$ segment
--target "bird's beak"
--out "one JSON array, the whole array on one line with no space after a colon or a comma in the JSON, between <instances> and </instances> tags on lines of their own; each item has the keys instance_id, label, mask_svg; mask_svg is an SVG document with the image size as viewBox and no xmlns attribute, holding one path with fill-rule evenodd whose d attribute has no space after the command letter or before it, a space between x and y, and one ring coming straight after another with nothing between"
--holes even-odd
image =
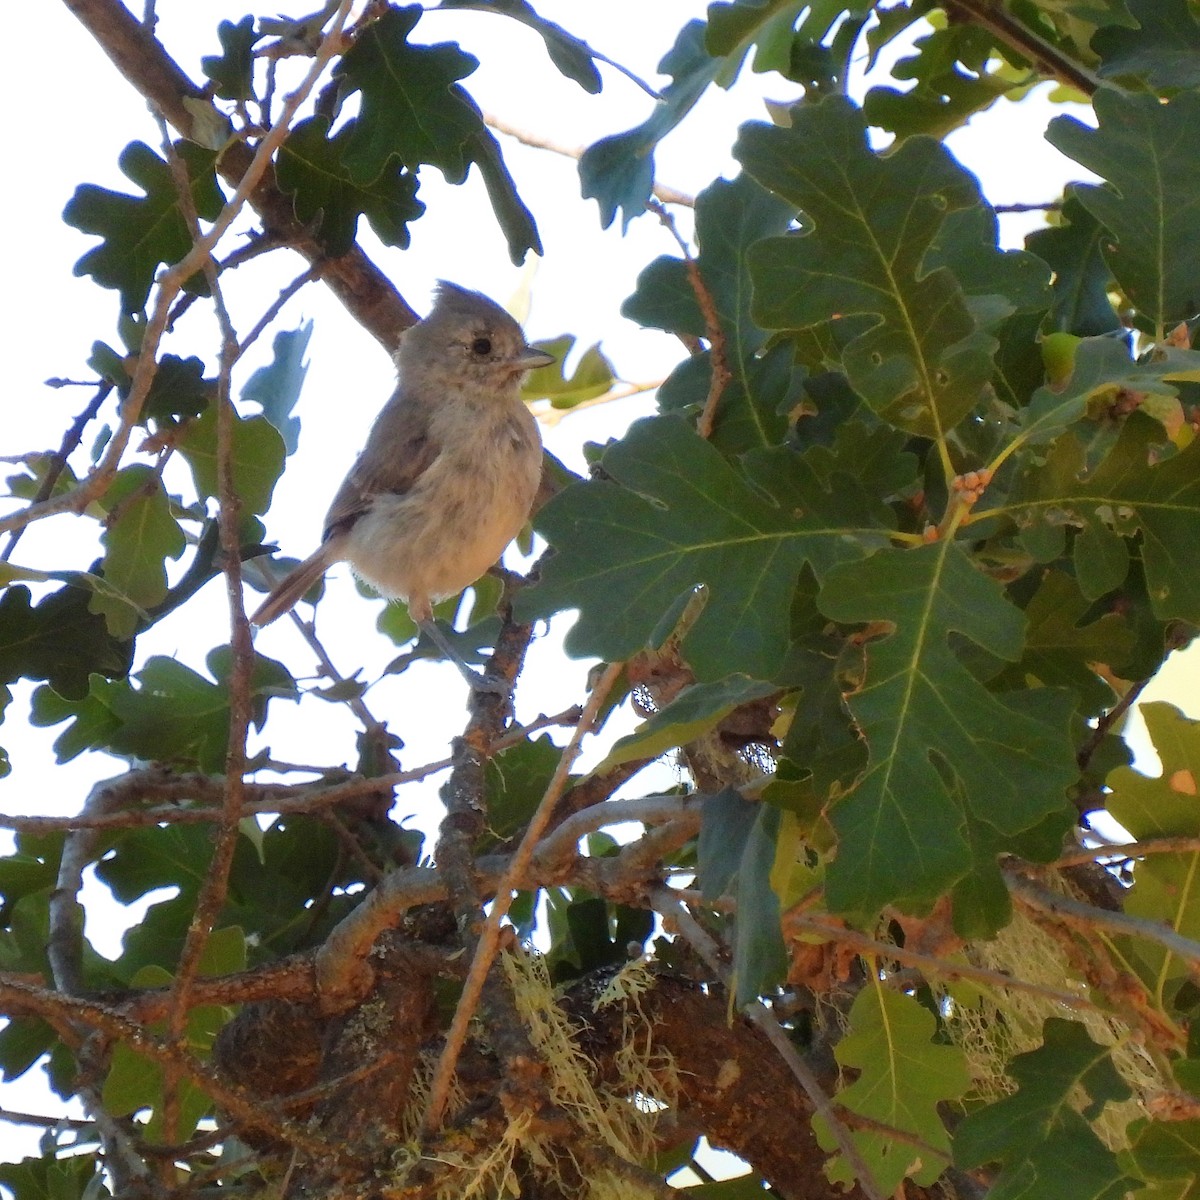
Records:
<instances>
[{"instance_id":1,"label":"bird's beak","mask_svg":"<svg viewBox=\"0 0 1200 1200\"><path fill-rule=\"evenodd\" d=\"M514 361L514 365L524 370L529 370L551 365L557 361L555 357L543 351L527 345L518 355Z\"/></svg>"}]
</instances>

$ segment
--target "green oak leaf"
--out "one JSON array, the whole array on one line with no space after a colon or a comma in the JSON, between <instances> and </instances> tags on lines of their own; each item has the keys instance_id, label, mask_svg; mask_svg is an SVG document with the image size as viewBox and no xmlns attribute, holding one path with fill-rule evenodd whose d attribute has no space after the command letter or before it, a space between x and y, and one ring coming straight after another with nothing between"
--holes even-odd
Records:
<instances>
[{"instance_id":1,"label":"green oak leaf","mask_svg":"<svg viewBox=\"0 0 1200 1200\"><path fill-rule=\"evenodd\" d=\"M273 340L273 359L271 363L256 370L247 381L242 392L242 399L260 404L264 416L280 434L287 454L294 453L298 445L301 423L292 413L300 394L309 365L304 358L313 329L313 322L309 320L294 330L277 332Z\"/></svg>"},{"instance_id":2,"label":"green oak leaf","mask_svg":"<svg viewBox=\"0 0 1200 1200\"><path fill-rule=\"evenodd\" d=\"M993 371L994 339L977 327L961 285L947 267L927 268L925 261L949 213L981 204L976 181L957 165L942 145L926 138L911 139L884 158L869 149L861 113L841 97L830 97L818 104L794 107L789 129L751 123L743 126L733 153L751 175L801 209L810 225L803 233L760 240L749 252L756 321L768 329L807 330L835 318L859 322L841 357L851 384L875 412L892 424L921 436L942 437L976 405Z\"/></svg>"},{"instance_id":3,"label":"green oak leaf","mask_svg":"<svg viewBox=\"0 0 1200 1200\"><path fill-rule=\"evenodd\" d=\"M923 270L929 272L944 266L953 273L966 297L967 304L978 325L989 330L1016 313L1043 313L1051 303L1050 276L1046 263L1032 253L1000 250L998 246L998 221L993 209L982 203L947 213L923 260Z\"/></svg>"},{"instance_id":4,"label":"green oak leaf","mask_svg":"<svg viewBox=\"0 0 1200 1200\"><path fill-rule=\"evenodd\" d=\"M19 1162L0 1163L0 1183L11 1190L15 1200L81 1200L103 1194L103 1176L96 1158L89 1154L62 1156L56 1154L39 1157L26 1156Z\"/></svg>"},{"instance_id":5,"label":"green oak leaf","mask_svg":"<svg viewBox=\"0 0 1200 1200\"><path fill-rule=\"evenodd\" d=\"M964 22L937 29L913 41L914 53L898 60L891 73L894 79L915 81L908 89L874 87L867 92L863 106L868 123L894 132L898 140L920 134L942 138L965 123L973 115L989 107L999 97L1028 85L1010 75L989 67L996 55L995 37L980 25Z\"/></svg>"},{"instance_id":6,"label":"green oak leaf","mask_svg":"<svg viewBox=\"0 0 1200 1200\"><path fill-rule=\"evenodd\" d=\"M206 56L201 59L201 67L207 77L213 82L216 95L222 99L244 101L253 98L253 46L260 36L254 33L254 16L248 15L237 22L223 20L219 22L217 33L224 52L218 56Z\"/></svg>"},{"instance_id":7,"label":"green oak leaf","mask_svg":"<svg viewBox=\"0 0 1200 1200\"><path fill-rule=\"evenodd\" d=\"M786 973L787 959L780 924L780 902L770 880L779 850L781 811L772 805L747 802L734 788L704 798L702 823L697 848L698 878L704 896L712 900L727 894L738 902L734 939L735 1005L742 1007L777 986Z\"/></svg>"},{"instance_id":8,"label":"green oak leaf","mask_svg":"<svg viewBox=\"0 0 1200 1200\"><path fill-rule=\"evenodd\" d=\"M622 228L627 229L632 218L643 212L652 192L654 177L654 150L658 142L681 122L719 72L723 60L712 58L704 48L705 22L693 19L683 26L673 47L658 64L658 73L672 75L672 82L664 89L650 117L640 125L623 133L605 137L586 149L580 160L579 169L583 197L596 199L599 205L601 225L606 228L612 224L618 210L622 211Z\"/></svg>"},{"instance_id":9,"label":"green oak leaf","mask_svg":"<svg viewBox=\"0 0 1200 1200\"><path fill-rule=\"evenodd\" d=\"M332 138L328 137L329 121L324 117L313 117L296 124L280 148L276 168L280 187L291 195L297 218L313 227L320 242L331 256L345 255L354 244L359 217L364 214L383 243L405 249L410 245L409 224L421 216L426 206L416 198L418 183L414 173L393 156L378 173L366 179L357 178L348 167L347 149L360 125L356 119L346 123Z\"/></svg>"},{"instance_id":10,"label":"green oak leaf","mask_svg":"<svg viewBox=\"0 0 1200 1200\"><path fill-rule=\"evenodd\" d=\"M45 1055L49 1053L57 1041L57 1035L51 1027L39 1018L11 1017L0 1031L0 1070L4 1082L9 1083L23 1075ZM5 970L16 970L16 964L5 962ZM7 960L8 956L0 952L0 959ZM35 969L41 969L42 963L38 962Z\"/></svg>"},{"instance_id":11,"label":"green oak leaf","mask_svg":"<svg viewBox=\"0 0 1200 1200\"><path fill-rule=\"evenodd\" d=\"M207 661L216 683L176 660L159 656L151 657L135 676L136 688L128 681L109 682L93 674L88 693L81 699L68 699L43 686L33 696L31 722L42 727L72 721L54 744L59 763L70 760L86 749L103 749L116 756L190 766L212 774L223 771L229 728L228 670L231 651L226 645L211 652ZM256 654L250 684L253 723L260 728L265 719L267 702L274 697L296 698L297 690L288 671L276 661Z\"/></svg>"},{"instance_id":12,"label":"green oak leaf","mask_svg":"<svg viewBox=\"0 0 1200 1200\"><path fill-rule=\"evenodd\" d=\"M485 770L487 802L487 832L477 850L493 849L519 833L532 817L561 759L561 751L548 736L525 740L488 759Z\"/></svg>"},{"instance_id":13,"label":"green oak leaf","mask_svg":"<svg viewBox=\"0 0 1200 1200\"><path fill-rule=\"evenodd\" d=\"M19 585L8 587L0 597L0 683L10 683L19 678L47 681L57 694L76 701L88 695L90 673L113 679L124 678L131 665L133 642L110 634L103 617L88 610L93 592L79 586L67 586L45 596L35 605L31 605L29 588Z\"/></svg>"},{"instance_id":14,"label":"green oak leaf","mask_svg":"<svg viewBox=\"0 0 1200 1200\"><path fill-rule=\"evenodd\" d=\"M1097 91L1093 102L1099 125L1094 129L1071 117L1059 116L1050 123L1046 135L1051 144L1107 181L1099 185L1072 184L1071 193L1112 234L1102 247L1106 264L1137 312L1139 326L1155 334L1200 312L1200 238L1196 223L1200 197L1190 182L1200 169L1200 94L1184 91L1165 104L1157 96L1128 94L1106 86Z\"/></svg>"},{"instance_id":15,"label":"green oak leaf","mask_svg":"<svg viewBox=\"0 0 1200 1200\"><path fill-rule=\"evenodd\" d=\"M714 727L740 705L765 697L778 690L774 685L740 675L733 675L718 682L692 685L682 690L676 698L645 721L632 733L617 740L604 759L594 770L599 773L622 763L642 758L656 758L673 748L686 744Z\"/></svg>"},{"instance_id":16,"label":"green oak leaf","mask_svg":"<svg viewBox=\"0 0 1200 1200\"><path fill-rule=\"evenodd\" d=\"M783 233L795 215L795 206L769 192L744 172L731 182L718 178L696 197L695 240L699 251L694 260L714 305L721 328L729 342L729 357L744 361L764 344L767 333L753 321L751 311L751 283L745 259L748 248L764 237ZM648 327L701 337L707 336L706 323L683 259L663 255L641 271L635 292L622 304L622 315Z\"/></svg>"},{"instance_id":17,"label":"green oak leaf","mask_svg":"<svg viewBox=\"0 0 1200 1200\"><path fill-rule=\"evenodd\" d=\"M285 447L281 435L265 415L245 418L232 414L232 437L231 460L233 487L245 513L264 513L270 505L271 497L284 465ZM214 406L188 425L176 442L177 449L189 464L198 493L203 497L219 496L217 464L217 414Z\"/></svg>"},{"instance_id":18,"label":"green oak leaf","mask_svg":"<svg viewBox=\"0 0 1200 1200\"><path fill-rule=\"evenodd\" d=\"M1194 1200L1200 1175L1200 1120L1141 1121L1130 1126L1130 1146L1120 1157L1123 1168L1149 1184L1173 1183L1177 1186L1169 1192L1160 1193L1184 1200Z\"/></svg>"},{"instance_id":19,"label":"green oak leaf","mask_svg":"<svg viewBox=\"0 0 1200 1200\"><path fill-rule=\"evenodd\" d=\"M865 679L846 699L869 749L867 768L853 790L833 810L831 818L839 838L837 856L828 871L826 896L833 911L870 915L889 902L914 909L929 904L962 877L995 872L994 862L974 859L965 833L969 821L983 822L1010 839L1065 808L1065 789L1078 775L1068 726L1071 704L1067 694L1023 691L994 694L975 678L951 648L954 637L965 637L999 660L1017 661L1024 649L1025 617L955 542L944 541L911 550L884 550L830 570L817 600L821 611L836 621L886 623L889 633L868 643Z\"/></svg>"},{"instance_id":20,"label":"green oak leaf","mask_svg":"<svg viewBox=\"0 0 1200 1200\"><path fill-rule=\"evenodd\" d=\"M971 1084L965 1053L958 1046L939 1044L937 1022L932 1013L910 996L877 984L862 988L848 1013L848 1030L833 1052L840 1066L858 1071L857 1078L835 1094L838 1106L887 1127L915 1136L935 1153L929 1153L877 1129L851 1133L880 1194L894 1195L907 1175L922 1187L932 1185L950 1163L950 1141L937 1106L962 1095ZM854 1171L839 1154L826 1169L833 1182L853 1186ZM823 1149L834 1150L838 1145L826 1122L817 1116L812 1123Z\"/></svg>"},{"instance_id":21,"label":"green oak leaf","mask_svg":"<svg viewBox=\"0 0 1200 1200\"><path fill-rule=\"evenodd\" d=\"M439 167L450 182L462 182L468 166L463 146L481 124L477 108L455 83L475 71L479 61L452 42L427 46L407 41L423 10L416 4L400 8L388 8L362 30L333 73L345 92L361 92L361 112L343 155L344 166L354 180L365 185L379 178L395 155L410 171L425 163Z\"/></svg>"},{"instance_id":22,"label":"green oak leaf","mask_svg":"<svg viewBox=\"0 0 1200 1200\"><path fill-rule=\"evenodd\" d=\"M805 36L804 27L815 16L819 24L821 14L829 17L817 40L827 32L833 16L839 15L847 7L841 3L836 4L836 14L828 13L834 6L827 0L808 6L800 0L734 0L734 2L711 3L708 8L705 46L710 56L730 59L724 78L730 82L735 78L750 47L755 46L754 71L761 73L776 71L786 74L790 66L792 47L797 35ZM805 7L811 7L810 13L796 28L796 19Z\"/></svg>"},{"instance_id":23,"label":"green oak leaf","mask_svg":"<svg viewBox=\"0 0 1200 1200\"><path fill-rule=\"evenodd\" d=\"M556 550L535 587L523 591L516 604L522 621L571 607L580 609L579 621L566 637L570 653L621 660L671 631L662 624L677 617L677 606L701 584L707 587L707 603L683 641L683 653L702 683L739 671L758 679L773 679L787 651L790 607L802 564L809 561L819 578L835 564L883 542L891 513L865 496L850 475L821 476L805 456L783 447L756 451L744 457L742 473L677 416L641 419L605 453L600 466L609 478L575 484L556 496L538 515L534 524Z\"/></svg>"},{"instance_id":24,"label":"green oak leaf","mask_svg":"<svg viewBox=\"0 0 1200 1200\"><path fill-rule=\"evenodd\" d=\"M543 250L534 217L517 192L515 183L504 162L498 139L483 125L482 114L476 110L479 122L478 128L466 142L467 156L479 169L494 213L505 235L511 261L518 266L522 263L528 249L540 256Z\"/></svg>"},{"instance_id":25,"label":"green oak leaf","mask_svg":"<svg viewBox=\"0 0 1200 1200\"><path fill-rule=\"evenodd\" d=\"M787 954L782 934L780 898L771 882L781 848L779 833L783 815L777 806L760 804L742 850L734 891L737 913L733 942L734 1003L740 1008L752 1003L757 997L775 992L787 975Z\"/></svg>"},{"instance_id":26,"label":"green oak leaf","mask_svg":"<svg viewBox=\"0 0 1200 1200\"><path fill-rule=\"evenodd\" d=\"M1091 40L1091 48L1101 59L1098 74L1104 78L1132 77L1141 85L1148 84L1157 89L1196 88L1200 81L1200 27L1187 0L1125 0L1129 12L1136 21L1137 27L1111 26L1099 30Z\"/></svg>"},{"instance_id":27,"label":"green oak leaf","mask_svg":"<svg viewBox=\"0 0 1200 1200\"><path fill-rule=\"evenodd\" d=\"M1140 533L1140 555L1151 607L1158 620L1180 619L1200 623L1200 564L1190 548L1200 515L1200 440L1162 461L1156 461L1165 437L1158 422L1136 411L1125 421L1117 441L1098 468L1086 474L1083 446L1071 435L1064 435L1055 442L1043 465L1031 462L1017 483L1008 506L1021 525L1035 529L1070 523L1095 530L1097 537L1105 537L1105 529L1125 538ZM1115 587L1122 582L1113 576L1104 581Z\"/></svg>"},{"instance_id":28,"label":"green oak leaf","mask_svg":"<svg viewBox=\"0 0 1200 1200\"><path fill-rule=\"evenodd\" d=\"M1174 837L1193 838L1200 836L1200 722L1187 719L1173 704L1152 701L1139 707L1161 765L1161 775L1149 776L1128 765L1109 772L1106 809L1137 840ZM1200 939L1200 854L1194 853L1150 854L1136 864L1133 885L1124 898L1123 911L1154 923L1163 922L1185 938ZM1190 964L1157 943L1139 939L1136 955L1147 968L1146 983L1160 999L1166 981L1189 977Z\"/></svg>"},{"instance_id":29,"label":"green oak leaf","mask_svg":"<svg viewBox=\"0 0 1200 1200\"><path fill-rule=\"evenodd\" d=\"M338 174L347 173L351 182L365 189L393 170L396 158L411 173L425 163L439 168L450 183L462 183L472 161L478 166L494 211L505 235L513 261L519 264L528 250L542 251L533 217L518 196L497 144L472 99L456 82L475 71L479 61L452 43L421 45L407 40L423 11L418 5L387 9L361 31L333 74L345 93L361 92L361 110L345 138ZM388 204L374 203L364 210L371 220L382 219L395 236L401 235L396 221L406 208L393 182L387 187ZM416 203L409 197L408 210Z\"/></svg>"},{"instance_id":30,"label":"green oak leaf","mask_svg":"<svg viewBox=\"0 0 1200 1200\"><path fill-rule=\"evenodd\" d=\"M216 396L216 380L204 378L204 362L194 356L182 359L174 355L167 354L160 358L140 415L140 422L144 424L147 420L168 421L174 418L198 416ZM128 392L128 381L120 389L123 397Z\"/></svg>"},{"instance_id":31,"label":"green oak leaf","mask_svg":"<svg viewBox=\"0 0 1200 1200\"><path fill-rule=\"evenodd\" d=\"M724 340L725 362L731 374L717 406L714 441L725 453L737 453L756 446L777 445L786 431L787 415L778 411L792 379L791 363L784 350L770 357L770 366L757 356L768 336L751 316L751 285L746 256L749 247L764 237L784 232L795 214L795 207L776 197L744 173L731 182L718 179L697 196L695 239L700 250L694 261L713 306ZM640 273L635 292L624 302L621 313L643 325L682 335L705 337L710 335L684 260L662 255ZM684 360L668 383L661 407L671 409L693 401L703 405L711 380L711 361L706 355Z\"/></svg>"},{"instance_id":32,"label":"green oak leaf","mask_svg":"<svg viewBox=\"0 0 1200 1200\"><path fill-rule=\"evenodd\" d=\"M1119 330L1122 326L1107 291L1114 281L1102 254L1106 231L1074 195L1066 199L1060 214L1061 223L1034 232L1025 240L1028 249L1046 262L1054 270L1053 297L1049 319L1051 329L1081 337L1091 337Z\"/></svg>"},{"instance_id":33,"label":"green oak leaf","mask_svg":"<svg viewBox=\"0 0 1200 1200\"><path fill-rule=\"evenodd\" d=\"M792 347L781 341L764 352L737 363L717 402L711 442L726 456L734 457L756 448L780 444L786 438L790 414L801 403L806 371L795 365ZM687 414L694 419L707 405L712 384L712 358L709 351L686 356L659 388L656 398L660 412Z\"/></svg>"},{"instance_id":34,"label":"green oak leaf","mask_svg":"<svg viewBox=\"0 0 1200 1200\"><path fill-rule=\"evenodd\" d=\"M1020 440L1031 445L1043 444L1052 440L1084 416L1090 404L1105 397L1113 398L1120 390L1171 396L1179 391L1167 381L1200 381L1200 352L1169 347L1157 349L1143 361L1134 361L1124 337L1105 336L1081 339L1074 349L1073 368L1069 379L1062 385L1044 385L1035 392L1022 416Z\"/></svg>"},{"instance_id":35,"label":"green oak leaf","mask_svg":"<svg viewBox=\"0 0 1200 1200\"><path fill-rule=\"evenodd\" d=\"M554 22L540 16L526 0L442 0L438 7L442 9L461 9L502 14L525 25L542 37L549 57L559 71L591 94L598 94L602 88L602 80L594 60L594 52L582 41Z\"/></svg>"},{"instance_id":36,"label":"green oak leaf","mask_svg":"<svg viewBox=\"0 0 1200 1200\"><path fill-rule=\"evenodd\" d=\"M1059 570L1047 570L1025 608L1028 624L1023 657L997 677L1002 684L1015 687L1034 681L1044 687L1068 687L1080 697L1081 711L1094 716L1114 703L1113 689L1098 676L1092 664L1118 668L1128 661L1134 637L1122 617L1111 611L1083 624L1092 605L1074 578Z\"/></svg>"},{"instance_id":37,"label":"green oak leaf","mask_svg":"<svg viewBox=\"0 0 1200 1200\"><path fill-rule=\"evenodd\" d=\"M101 236L102 243L85 254L74 266L75 275L91 275L100 286L119 290L123 312L134 313L142 311L159 266L179 261L191 250L192 238L169 165L144 143L133 141L122 151L119 162L122 172L145 192L139 197L86 184L79 186L63 212L63 221L84 232ZM217 218L225 202L215 178L215 153L189 141L178 141L174 148L185 166L191 185L191 200L197 215L205 221ZM206 290L201 275L188 283L195 290Z\"/></svg>"},{"instance_id":38,"label":"green oak leaf","mask_svg":"<svg viewBox=\"0 0 1200 1200\"><path fill-rule=\"evenodd\" d=\"M569 409L588 400L594 399L607 393L615 382L615 374L612 366L597 344L590 347L581 355L569 379L566 370L566 361L576 342L575 336L564 334L556 338L535 342L535 347L552 355L556 362L531 371L522 391L523 399L528 402L540 399L549 399L555 409Z\"/></svg>"},{"instance_id":39,"label":"green oak leaf","mask_svg":"<svg viewBox=\"0 0 1200 1200\"><path fill-rule=\"evenodd\" d=\"M157 474L148 466L137 463L120 471L101 501L107 514L102 540L104 544L103 577L120 595L121 599L97 590L92 599L91 609L104 615L112 635L124 639L131 638L139 626L138 610L144 611L158 604L168 594L166 559L178 560L187 545L182 528L172 514L171 503Z\"/></svg>"},{"instance_id":40,"label":"green oak leaf","mask_svg":"<svg viewBox=\"0 0 1200 1200\"><path fill-rule=\"evenodd\" d=\"M968 1170L989 1163L1002 1163L1002 1170L989 1189L989 1200L1120 1200L1135 1181L1125 1176L1115 1158L1089 1125L1108 1102L1125 1100L1131 1093L1111 1061L1109 1048L1092 1041L1083 1025L1053 1017L1044 1023L1042 1047L1013 1058L1008 1070L1018 1085L1018 1092L968 1114L954 1134L955 1165ZM1091 1100L1081 1113L1076 1106L1080 1089Z\"/></svg>"}]
</instances>

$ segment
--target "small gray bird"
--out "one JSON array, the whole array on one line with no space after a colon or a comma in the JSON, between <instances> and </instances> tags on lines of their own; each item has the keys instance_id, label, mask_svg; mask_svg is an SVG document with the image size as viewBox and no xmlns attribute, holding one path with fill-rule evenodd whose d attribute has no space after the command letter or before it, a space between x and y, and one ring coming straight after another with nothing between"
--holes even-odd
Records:
<instances>
[{"instance_id":1,"label":"small gray bird","mask_svg":"<svg viewBox=\"0 0 1200 1200\"><path fill-rule=\"evenodd\" d=\"M262 627L291 609L334 563L347 560L356 574L387 597L406 600L411 618L477 689L497 690L496 685L467 666L444 638L433 619L432 603L460 592L495 563L526 521L540 482L543 455L536 422L521 398L520 390L529 370L555 362L552 356L529 346L517 321L487 297L441 281L430 315L403 333L397 357L398 381L395 392L377 417L363 449L337 493L326 516L321 546L274 587L250 621Z\"/></svg>"}]
</instances>

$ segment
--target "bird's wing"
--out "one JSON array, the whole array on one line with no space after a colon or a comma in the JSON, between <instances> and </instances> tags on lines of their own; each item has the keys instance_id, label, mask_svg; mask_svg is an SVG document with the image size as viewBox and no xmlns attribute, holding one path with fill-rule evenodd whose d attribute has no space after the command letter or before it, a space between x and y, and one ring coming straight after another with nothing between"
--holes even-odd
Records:
<instances>
[{"instance_id":1,"label":"bird's wing","mask_svg":"<svg viewBox=\"0 0 1200 1200\"><path fill-rule=\"evenodd\" d=\"M402 495L409 491L438 457L441 448L430 430L430 410L426 405L416 406L397 393L380 413L364 448L335 496L325 519L324 539L346 532L371 506L375 497L382 494Z\"/></svg>"}]
</instances>

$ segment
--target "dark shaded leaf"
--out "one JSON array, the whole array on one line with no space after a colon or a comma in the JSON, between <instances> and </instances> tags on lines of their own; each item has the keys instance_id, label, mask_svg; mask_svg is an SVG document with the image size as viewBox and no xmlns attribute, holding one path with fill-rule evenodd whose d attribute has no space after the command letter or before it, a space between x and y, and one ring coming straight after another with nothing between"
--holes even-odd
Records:
<instances>
[{"instance_id":1,"label":"dark shaded leaf","mask_svg":"<svg viewBox=\"0 0 1200 1200\"><path fill-rule=\"evenodd\" d=\"M199 415L216 395L216 380L204 378L204 363L194 355L183 359L168 354L161 356L140 416L142 424L151 419L161 421ZM128 381L119 385L123 396L128 392Z\"/></svg>"},{"instance_id":2,"label":"dark shaded leaf","mask_svg":"<svg viewBox=\"0 0 1200 1200\"><path fill-rule=\"evenodd\" d=\"M1120 321L1107 292L1113 281L1102 252L1104 229L1077 198L1073 196L1067 199L1061 213L1061 224L1036 231L1027 238L1026 244L1031 251L1048 263L1055 273L1050 320L1053 329L1083 337L1105 334L1120 328Z\"/></svg>"},{"instance_id":3,"label":"dark shaded leaf","mask_svg":"<svg viewBox=\"0 0 1200 1200\"><path fill-rule=\"evenodd\" d=\"M718 794L705 797L703 801L703 816L697 851L699 884L704 898L711 901L732 892L741 863L746 844L761 806L746 800L733 788L727 788Z\"/></svg>"},{"instance_id":4,"label":"dark shaded leaf","mask_svg":"<svg viewBox=\"0 0 1200 1200\"><path fill-rule=\"evenodd\" d=\"M521 831L536 809L561 757L561 751L547 735L522 742L489 759L486 766L487 810L488 832L485 839L488 847L503 843Z\"/></svg>"},{"instance_id":5,"label":"dark shaded leaf","mask_svg":"<svg viewBox=\"0 0 1200 1200\"><path fill-rule=\"evenodd\" d=\"M28 587L9 586L0 598L0 680L8 684L19 678L47 681L60 696L79 701L87 695L90 673L113 679L120 679L128 672L132 658L133 642L110 635L103 617L88 610L93 594L87 589L70 585L48 595L32 606Z\"/></svg>"},{"instance_id":6,"label":"dark shaded leaf","mask_svg":"<svg viewBox=\"0 0 1200 1200\"><path fill-rule=\"evenodd\" d=\"M46 687L34 692L31 721L37 725L54 725L66 720L73 721L54 743L60 763L88 749L102 748L117 756L194 766L218 774L223 768L228 736L229 708L227 680L230 650L223 646L209 654L209 666L218 682L213 682L174 659L153 656L136 675L137 688L126 681L111 683L93 675L89 692L83 699L68 700ZM296 697L295 683L281 664L257 654L250 681L254 723L261 726L270 697Z\"/></svg>"},{"instance_id":7,"label":"dark shaded leaf","mask_svg":"<svg viewBox=\"0 0 1200 1200\"><path fill-rule=\"evenodd\" d=\"M1181 93L1165 104L1155 96L1127 94L1106 86L1097 91L1093 101L1099 125L1094 129L1070 117L1056 117L1045 133L1051 144L1107 181L1100 185L1073 184L1071 192L1113 236L1103 244L1104 259L1121 288L1137 310L1139 326L1152 332L1200 312L1200 236L1196 219L1200 198L1190 181L1200 172L1200 93Z\"/></svg>"},{"instance_id":8,"label":"dark shaded leaf","mask_svg":"<svg viewBox=\"0 0 1200 1200\"><path fill-rule=\"evenodd\" d=\"M1106 78L1131 77L1139 83L1147 83L1157 89L1193 88L1200 84L1200 27L1187 0L1125 0L1128 11L1137 22L1137 28L1115 25L1100 29L1091 40L1091 48L1101 59L1099 74Z\"/></svg>"},{"instance_id":9,"label":"dark shaded leaf","mask_svg":"<svg viewBox=\"0 0 1200 1200\"><path fill-rule=\"evenodd\" d=\"M347 149L360 125L356 119L346 123L332 139L328 137L328 121L323 117L313 117L295 124L279 151L276 174L282 189L291 194L298 219L316 228L316 235L332 256L345 255L354 244L359 216L364 214L383 243L406 249L410 243L408 225L422 215L426 206L416 198L417 177L396 158L387 161L375 175L365 179L355 177L348 167Z\"/></svg>"},{"instance_id":10,"label":"dark shaded leaf","mask_svg":"<svg viewBox=\"0 0 1200 1200\"><path fill-rule=\"evenodd\" d=\"M359 184L366 185L378 179L395 156L411 171L424 163L439 167L450 182L461 182L467 171L466 143L480 126L478 111L455 82L475 71L479 61L451 42L429 46L409 43L408 37L421 16L421 7L414 5L401 8L388 8L360 32L334 72L344 91L361 91L361 111L343 155L344 166Z\"/></svg>"},{"instance_id":11,"label":"dark shaded leaf","mask_svg":"<svg viewBox=\"0 0 1200 1200\"><path fill-rule=\"evenodd\" d=\"M243 101L253 97L253 48L260 35L254 34L254 16L248 15L237 22L222 19L217 30L223 53L218 56L206 56L201 59L202 70L214 84L216 95L224 99Z\"/></svg>"},{"instance_id":12,"label":"dark shaded leaf","mask_svg":"<svg viewBox=\"0 0 1200 1200\"><path fill-rule=\"evenodd\" d=\"M1010 504L1022 524L1071 523L1086 527L1101 524L1124 538L1141 533L1141 557L1152 611L1159 620L1200 621L1200 562L1192 551L1192 536L1200 521L1200 440L1161 462L1154 461L1164 435L1157 421L1136 412L1125 422L1117 443L1097 469L1086 476L1082 445L1072 436L1060 436L1043 467L1031 463L1020 479Z\"/></svg>"},{"instance_id":13,"label":"dark shaded leaf","mask_svg":"<svg viewBox=\"0 0 1200 1200\"><path fill-rule=\"evenodd\" d=\"M79 187L63 212L64 221L86 233L98 235L104 240L76 263L75 275L91 275L99 285L120 291L122 310L132 314L143 309L159 265L180 261L191 249L192 238L180 204L170 166L143 142L131 142L121 154L119 164L124 174L144 191L140 197L85 184ZM175 143L175 149L185 165L191 184L191 200L199 218L214 220L225 203L214 174L215 154L188 140ZM203 290L202 278L194 285Z\"/></svg>"},{"instance_id":14,"label":"dark shaded leaf","mask_svg":"<svg viewBox=\"0 0 1200 1200\"><path fill-rule=\"evenodd\" d=\"M889 130L900 140L921 133L941 138L964 124L973 115L984 110L1000 97L1026 84L989 66L998 49L993 35L980 25L970 22L954 23L913 41L915 54L899 59L892 71L893 78L914 81L911 88L874 87L867 92L862 106L868 123Z\"/></svg>"},{"instance_id":15,"label":"dark shaded leaf","mask_svg":"<svg viewBox=\"0 0 1200 1200\"><path fill-rule=\"evenodd\" d=\"M542 255L543 249L533 215L518 195L515 183L505 164L497 138L483 125L481 115L479 127L466 143L466 151L481 173L493 210L506 237L510 259L517 266L525 260L527 250Z\"/></svg>"},{"instance_id":16,"label":"dark shaded leaf","mask_svg":"<svg viewBox=\"0 0 1200 1200\"><path fill-rule=\"evenodd\" d=\"M587 45L557 24L539 15L526 0L441 0L439 8L464 9L482 12L492 12L512 18L534 30L543 38L549 57L560 72L591 94L600 93L603 82L595 65L593 53Z\"/></svg>"},{"instance_id":17,"label":"dark shaded leaf","mask_svg":"<svg viewBox=\"0 0 1200 1200\"><path fill-rule=\"evenodd\" d=\"M618 764L642 758L656 758L673 748L686 744L714 727L740 705L765 697L778 690L776 686L739 675L733 675L718 682L688 686L671 702L647 719L633 733L618 739L596 770L602 772Z\"/></svg>"}]
</instances>

